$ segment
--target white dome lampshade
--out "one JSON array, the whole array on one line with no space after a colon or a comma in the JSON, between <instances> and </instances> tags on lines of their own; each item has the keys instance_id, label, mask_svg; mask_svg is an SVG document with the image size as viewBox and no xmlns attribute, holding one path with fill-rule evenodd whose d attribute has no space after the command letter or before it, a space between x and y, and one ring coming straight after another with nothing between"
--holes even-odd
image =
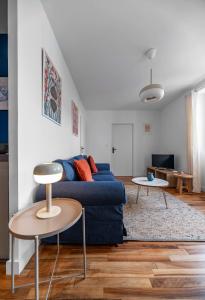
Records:
<instances>
[{"instance_id":1,"label":"white dome lampshade","mask_svg":"<svg viewBox=\"0 0 205 300\"><path fill-rule=\"evenodd\" d=\"M46 206L37 211L36 216L39 218L43 219L52 218L56 216L61 213L61 208L58 206L53 206L52 203L52 183L59 181L62 177L63 173L63 167L58 163L46 163L38 165L34 168L34 169L33 173L35 181L41 184L45 184L46 186Z\"/></svg>"},{"instance_id":2,"label":"white dome lampshade","mask_svg":"<svg viewBox=\"0 0 205 300\"><path fill-rule=\"evenodd\" d=\"M154 103L160 101L164 96L164 91L163 87L159 84L151 84L146 86L140 91L139 96L141 101L147 103Z\"/></svg>"},{"instance_id":3,"label":"white dome lampshade","mask_svg":"<svg viewBox=\"0 0 205 300\"><path fill-rule=\"evenodd\" d=\"M44 163L36 166L33 171L34 179L37 183L43 184L47 184L52 183L59 181L62 177L63 171L61 164L57 163L53 162L55 163Z\"/></svg>"}]
</instances>

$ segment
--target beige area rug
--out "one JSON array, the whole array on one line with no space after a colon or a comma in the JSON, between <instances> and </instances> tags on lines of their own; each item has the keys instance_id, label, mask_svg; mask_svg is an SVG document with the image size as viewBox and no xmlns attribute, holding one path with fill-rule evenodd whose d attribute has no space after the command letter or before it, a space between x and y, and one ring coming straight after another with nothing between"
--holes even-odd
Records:
<instances>
[{"instance_id":1,"label":"beige area rug","mask_svg":"<svg viewBox=\"0 0 205 300\"><path fill-rule=\"evenodd\" d=\"M128 201L124 208L124 224L127 231L127 237L124 237L124 240L156 241L205 241L205 214L195 209L168 193L167 194L168 209L166 209L162 194L159 189L151 189L148 197L146 188L141 188L139 199L137 205L136 203L137 187L133 186L126 186L126 190Z\"/></svg>"}]
</instances>

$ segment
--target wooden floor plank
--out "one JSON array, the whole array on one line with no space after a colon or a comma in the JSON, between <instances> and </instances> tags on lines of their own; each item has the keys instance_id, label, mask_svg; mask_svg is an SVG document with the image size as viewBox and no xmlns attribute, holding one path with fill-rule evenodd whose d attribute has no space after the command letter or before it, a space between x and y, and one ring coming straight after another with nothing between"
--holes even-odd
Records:
<instances>
[{"instance_id":1,"label":"wooden floor plank","mask_svg":"<svg viewBox=\"0 0 205 300\"><path fill-rule=\"evenodd\" d=\"M153 272L155 276L166 276L170 277L175 276L188 276L195 275L193 276L200 275L205 275L205 268L197 268L199 269L191 268L171 268L167 269L153 269Z\"/></svg>"},{"instance_id":2,"label":"wooden floor plank","mask_svg":"<svg viewBox=\"0 0 205 300\"><path fill-rule=\"evenodd\" d=\"M194 297L205 297L205 288L198 287L190 288L155 288L151 289L135 288L122 288L118 287L120 288L105 288L104 290L104 294L110 295L111 297L115 296L120 297L126 296L127 298L128 296L135 297L140 297L144 296L149 297L147 296L153 297L150 299L161 299L166 297L168 299L176 299L177 297L183 299L185 298L190 299L194 299Z\"/></svg>"},{"instance_id":3,"label":"wooden floor plank","mask_svg":"<svg viewBox=\"0 0 205 300\"><path fill-rule=\"evenodd\" d=\"M176 277L168 278L170 277L164 278L152 278L150 279L152 287L155 288L188 288L201 287L205 287L205 276L201 276L195 277L191 276L187 277L182 277L174 276Z\"/></svg>"},{"instance_id":4,"label":"wooden floor plank","mask_svg":"<svg viewBox=\"0 0 205 300\"><path fill-rule=\"evenodd\" d=\"M192 254L194 255L171 255L169 256L171 261L190 261L197 262L195 261L205 262L205 254L194 254L196 255Z\"/></svg>"}]
</instances>

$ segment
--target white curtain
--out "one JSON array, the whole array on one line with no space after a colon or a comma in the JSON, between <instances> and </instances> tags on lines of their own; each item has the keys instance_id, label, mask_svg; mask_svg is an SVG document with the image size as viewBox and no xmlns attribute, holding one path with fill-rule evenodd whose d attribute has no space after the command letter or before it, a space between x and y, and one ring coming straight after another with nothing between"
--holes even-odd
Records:
<instances>
[{"instance_id":1,"label":"white curtain","mask_svg":"<svg viewBox=\"0 0 205 300\"><path fill-rule=\"evenodd\" d=\"M186 101L187 123L187 156L188 168L188 172L193 175L193 192L197 193L201 192L201 170L200 165L201 167L200 160L200 138L199 134L200 128L199 117L199 108L198 93L194 91L193 91L187 96L186 97Z\"/></svg>"}]
</instances>

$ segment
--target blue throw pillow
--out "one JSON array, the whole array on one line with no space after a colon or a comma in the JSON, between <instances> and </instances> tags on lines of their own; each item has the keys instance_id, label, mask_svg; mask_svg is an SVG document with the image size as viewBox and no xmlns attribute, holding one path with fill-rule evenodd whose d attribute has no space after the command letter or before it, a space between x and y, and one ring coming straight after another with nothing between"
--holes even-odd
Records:
<instances>
[{"instance_id":1,"label":"blue throw pillow","mask_svg":"<svg viewBox=\"0 0 205 300\"><path fill-rule=\"evenodd\" d=\"M61 159L55 161L59 163L63 166L64 172L63 180L74 181L79 180L76 172L74 167L72 163L72 160L59 160Z\"/></svg>"}]
</instances>

